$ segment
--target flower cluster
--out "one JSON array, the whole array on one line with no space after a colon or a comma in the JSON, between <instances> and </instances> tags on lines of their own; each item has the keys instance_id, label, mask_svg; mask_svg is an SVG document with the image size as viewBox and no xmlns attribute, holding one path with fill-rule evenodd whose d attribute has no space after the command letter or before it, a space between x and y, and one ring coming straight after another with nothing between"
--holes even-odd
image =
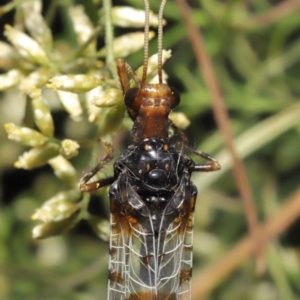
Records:
<instances>
[{"instance_id":1,"label":"flower cluster","mask_svg":"<svg viewBox=\"0 0 300 300\"><path fill-rule=\"evenodd\" d=\"M105 38L104 30L105 18L109 18L112 25L123 27L144 27L144 11L126 7L115 7L111 9L111 16L106 16L99 10L99 23L95 27L81 5L71 7L68 11L73 31L76 37L77 46L75 50L70 46L68 52L56 42L48 22L42 14L42 0L15 2L24 17L21 22L22 26L14 26L6 25L4 33L8 42L0 42L0 68L4 71L0 78L0 90L6 92L12 89L17 89L24 97L30 105L34 123L32 127L20 126L13 123L4 124L9 138L31 148L21 155L15 163L15 167L30 170L47 164L51 166L55 174L69 189L58 193L44 203L31 218L43 222L34 228L33 233L34 238L43 238L66 231L77 222L78 218L87 217L87 204L83 201L78 188L79 177L73 165L69 160L78 154L81 145L80 141L69 139L60 139L55 136L55 124L53 120L50 99L54 98L69 115L74 122L78 122L85 118L91 123L95 125L101 133L101 139L110 143L114 134L122 125L124 113L123 97L119 82L109 71L105 61L107 54L107 47L98 50L96 40L100 37ZM114 50L113 57L124 57L135 52L143 47L143 31L126 34L106 43L111 42ZM157 60L154 56L149 59L148 81L157 75ZM151 14L150 24L157 27L157 15ZM163 51L163 62L170 57L170 51ZM149 39L154 38L154 32L149 32ZM100 236L104 231L95 226ZM137 76L142 72L138 69Z\"/></svg>"}]
</instances>

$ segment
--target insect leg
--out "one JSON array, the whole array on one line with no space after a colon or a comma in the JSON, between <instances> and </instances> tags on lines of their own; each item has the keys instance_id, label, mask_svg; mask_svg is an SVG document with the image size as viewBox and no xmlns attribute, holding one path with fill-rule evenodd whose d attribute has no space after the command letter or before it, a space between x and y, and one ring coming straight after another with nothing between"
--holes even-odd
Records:
<instances>
[{"instance_id":1,"label":"insect leg","mask_svg":"<svg viewBox=\"0 0 300 300\"><path fill-rule=\"evenodd\" d=\"M188 140L184 132L178 127L170 120L168 121L170 121L170 125L174 132L176 132L180 137L183 143L183 144L187 144L188 142Z\"/></svg>"},{"instance_id":2,"label":"insect leg","mask_svg":"<svg viewBox=\"0 0 300 300\"><path fill-rule=\"evenodd\" d=\"M186 148L193 153L209 161L208 163L198 164L197 164L194 166L192 171L209 172L219 170L221 169L221 166L217 160L216 160L208 154L199 150L194 149L189 147L185 145Z\"/></svg>"},{"instance_id":3,"label":"insect leg","mask_svg":"<svg viewBox=\"0 0 300 300\"><path fill-rule=\"evenodd\" d=\"M81 180L80 185L80 191L83 192L91 192L98 189L111 184L114 182L114 177L112 176L105 178L99 180L94 182L89 183L90 179L104 167L104 165L108 163L113 157L113 152L111 146L107 144L103 143L107 153L92 170L87 173Z\"/></svg>"},{"instance_id":4,"label":"insect leg","mask_svg":"<svg viewBox=\"0 0 300 300\"><path fill-rule=\"evenodd\" d=\"M86 180L86 176L84 176L81 181L80 186L80 191L83 192L91 192L101 188L105 186L111 185L115 180L116 179L112 176L105 178L99 180L94 182L88 183L87 182L90 178ZM96 172L91 176L87 176L90 177L94 176L94 175L98 172ZM92 174L91 173L94 169L92 171L87 174L88 175Z\"/></svg>"},{"instance_id":5,"label":"insect leg","mask_svg":"<svg viewBox=\"0 0 300 300\"><path fill-rule=\"evenodd\" d=\"M128 79L128 75L130 75L139 87L140 85L140 81L135 72L130 65L126 63L124 59L118 59L117 62L117 70L121 85L124 95L130 87L130 84Z\"/></svg>"}]
</instances>

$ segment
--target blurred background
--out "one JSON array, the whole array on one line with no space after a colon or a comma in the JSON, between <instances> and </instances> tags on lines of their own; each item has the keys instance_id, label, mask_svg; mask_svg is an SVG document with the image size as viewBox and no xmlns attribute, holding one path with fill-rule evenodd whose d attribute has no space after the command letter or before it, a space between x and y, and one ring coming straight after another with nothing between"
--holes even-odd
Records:
<instances>
[{"instance_id":1,"label":"blurred background","mask_svg":"<svg viewBox=\"0 0 300 300\"><path fill-rule=\"evenodd\" d=\"M122 57L136 70L142 63L142 44L137 34L119 42L119 50L112 55L104 52L105 20L103 6L110 1L74 1L68 0L46 1L24 1L3 1L1 10L0 85L1 90L0 109L1 124L8 123L31 128L42 134L36 138L33 132L24 137L23 133L10 127L0 126L0 298L9 300L58 299L86 300L105 299L107 279L109 201L106 188L90 195L79 195L78 188L79 181L97 162L104 150L98 139L113 141L115 158L119 157L129 141L130 120L126 116L122 124L124 109L120 103L114 106L104 103L101 108L94 109L89 106L87 90L79 84L73 91L77 98L72 102L69 94L60 94L45 85L55 75L76 74L96 74L105 78L100 94L118 86L110 59ZM281 208L299 188L300 174L300 5L299 0L217 0L190 0L193 19L202 31L205 46L212 61L225 101L237 151L244 164L253 196L259 222L266 222L275 215L281 218ZM165 11L164 49L172 49L172 55L164 67L170 85L174 86L181 92L181 105L174 111L183 113L191 123L185 130L190 146L208 153L221 162L222 170L213 174L199 173L192 176L199 190L195 215L193 283L195 291L192 299L281 300L300 299L300 219L282 229L283 234L265 243L260 258L260 273L253 255L249 255L224 273L220 280L213 281L204 296L196 290L206 279L204 270L210 270L211 266L222 267L227 255L241 239L248 235L248 227L240 194L232 170L232 163L214 119L211 97L195 58L185 25L176 2L168 1ZM39 60L26 40L21 47L16 40L23 38L16 33L10 34L5 24L9 24L19 32L26 33L44 49L47 62ZM129 16L122 27L117 21L123 19L116 14L114 32L116 38L144 30L141 26L133 27L138 15ZM36 105L41 105L51 113L52 121L37 122ZM113 1L112 6L128 6L143 10L143 1L139 0ZM63 141L68 138L81 147L68 156ZM34 85L42 90L43 100L37 104L31 93ZM112 174L112 162L98 175L104 177ZM155 37L150 43L150 55L156 53L157 45ZM158 12L159 1L149 1L153 12ZM49 142L61 148L44 153ZM42 148L41 154L32 153L22 157L24 152ZM49 160L62 153L61 164ZM180 121L179 115L175 115L180 126L185 127L186 120ZM67 207L62 214L58 207L61 203ZM35 226L34 236L41 239L32 239L32 231ZM9 130L11 135L13 140L6 138ZM95 32L96 38L86 39Z\"/></svg>"}]
</instances>

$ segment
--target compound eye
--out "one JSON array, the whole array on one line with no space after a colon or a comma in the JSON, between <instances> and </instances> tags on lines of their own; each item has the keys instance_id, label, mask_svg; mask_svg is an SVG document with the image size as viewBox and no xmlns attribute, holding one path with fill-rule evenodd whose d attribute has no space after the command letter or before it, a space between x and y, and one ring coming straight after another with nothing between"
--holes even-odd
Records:
<instances>
[{"instance_id":1,"label":"compound eye","mask_svg":"<svg viewBox=\"0 0 300 300\"><path fill-rule=\"evenodd\" d=\"M171 109L172 109L179 105L180 101L180 94L176 88L172 87L171 88L172 96Z\"/></svg>"},{"instance_id":2,"label":"compound eye","mask_svg":"<svg viewBox=\"0 0 300 300\"><path fill-rule=\"evenodd\" d=\"M137 88L129 88L124 95L124 101L127 108L131 109L136 110L136 105L135 100L137 96L139 89Z\"/></svg>"}]
</instances>

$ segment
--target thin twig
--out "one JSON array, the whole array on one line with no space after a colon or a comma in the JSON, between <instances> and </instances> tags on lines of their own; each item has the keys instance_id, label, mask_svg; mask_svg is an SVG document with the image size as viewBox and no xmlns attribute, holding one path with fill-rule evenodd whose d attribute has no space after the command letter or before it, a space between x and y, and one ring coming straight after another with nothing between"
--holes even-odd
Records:
<instances>
[{"instance_id":1,"label":"thin twig","mask_svg":"<svg viewBox=\"0 0 300 300\"><path fill-rule=\"evenodd\" d=\"M113 27L111 17L111 9L112 5L111 4L111 0L104 0L103 3L104 10L105 14L105 42L107 51L105 52L107 53L106 58L106 63L108 68L111 73L113 78L117 81L118 81L118 77L116 68L116 64L114 54L113 44L114 38Z\"/></svg>"},{"instance_id":2,"label":"thin twig","mask_svg":"<svg viewBox=\"0 0 300 300\"><path fill-rule=\"evenodd\" d=\"M231 131L229 121L229 116L224 104L224 99L220 90L211 60L206 51L202 38L201 31L196 26L192 19L191 11L185 0L177 0L182 16L187 27L189 36L199 67L201 70L205 81L211 95L215 118L219 129L223 137L226 147L230 153L233 161L233 172L242 198L243 204L247 219L250 232L253 237L258 237L258 228L259 224L253 199L252 194L244 167L236 152L234 145L234 138ZM262 268L261 251L259 240L257 238L257 268L258 270Z\"/></svg>"},{"instance_id":3,"label":"thin twig","mask_svg":"<svg viewBox=\"0 0 300 300\"><path fill-rule=\"evenodd\" d=\"M279 21L281 19L290 15L300 10L300 1L298 0L288 0L281 3L280 3L269 10L265 13L251 17L247 18L240 22L234 24L234 27L240 28L251 29L261 28L272 24Z\"/></svg>"},{"instance_id":4,"label":"thin twig","mask_svg":"<svg viewBox=\"0 0 300 300\"><path fill-rule=\"evenodd\" d=\"M193 284L193 299L199 300L207 294L231 273L235 271L252 253L256 251L256 239L254 239L249 235L244 238L239 242L226 254L217 262L194 278L194 281L202 284ZM259 236L264 245L265 245L274 238L285 232L288 227L295 222L300 215L300 189L298 189L286 200L282 202L286 203L280 209L278 213L268 221L259 226Z\"/></svg>"}]
</instances>

